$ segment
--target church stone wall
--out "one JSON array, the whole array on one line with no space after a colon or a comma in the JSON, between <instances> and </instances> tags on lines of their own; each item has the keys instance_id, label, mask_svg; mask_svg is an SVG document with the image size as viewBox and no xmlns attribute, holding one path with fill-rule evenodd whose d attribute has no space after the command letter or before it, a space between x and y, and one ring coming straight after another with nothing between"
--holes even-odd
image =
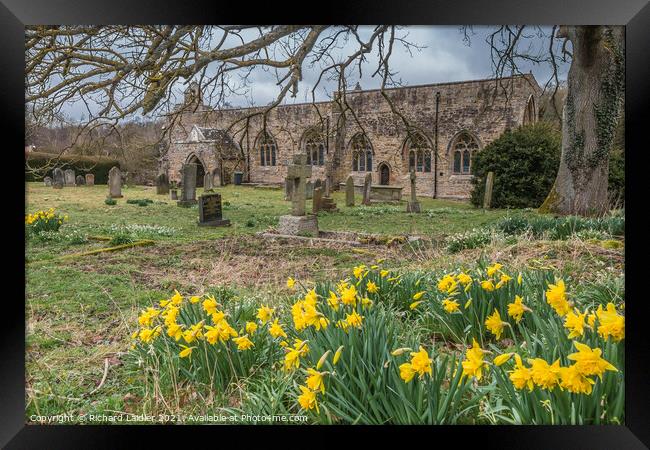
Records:
<instances>
[{"instance_id":1,"label":"church stone wall","mask_svg":"<svg viewBox=\"0 0 650 450\"><path fill-rule=\"evenodd\" d=\"M432 151L432 172L417 172L417 195L434 196L434 179L437 185L435 194L439 198L467 199L471 191L471 175L452 174L453 158L452 146L459 133L467 133L475 139L480 149L495 139L506 130L522 125L526 108L531 95L536 103L541 90L531 74L500 80L484 80L405 87L386 90L387 95L398 112L396 115L379 90L353 91L347 93L347 103L355 114L348 112L342 117L337 102L328 102L277 106L269 112L266 119L266 130L275 139L277 150L275 166L261 166L260 161L258 138L263 129L263 120L260 115L250 118L248 135L242 132L244 122L231 126L229 135L239 144L246 159L240 163L247 180L256 183L282 184L293 155L304 151L305 134L311 129L320 129L327 149L325 166L313 166L312 179L325 178L326 167L330 166L334 187L352 174L356 184L361 184L367 172L352 171L352 150L350 146L353 135L364 131L373 149L372 173L373 183L380 183L379 167L384 163L390 170L390 185L403 186L406 190L409 184L408 161L404 146L408 136L405 120L424 135ZM220 163L215 144L208 142L193 142L190 135L193 126L227 130L235 121L261 109L229 109L184 114L173 128L168 158L170 180L178 179L180 167L193 152L202 160L208 170L214 170ZM436 97L439 93L437 125L438 132L436 149Z\"/></svg>"}]
</instances>

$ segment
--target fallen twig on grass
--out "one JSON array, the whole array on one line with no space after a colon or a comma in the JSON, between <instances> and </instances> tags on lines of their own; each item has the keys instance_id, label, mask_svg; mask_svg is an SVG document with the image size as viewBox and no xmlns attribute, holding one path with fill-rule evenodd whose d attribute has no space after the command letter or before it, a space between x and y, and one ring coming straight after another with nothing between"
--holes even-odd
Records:
<instances>
[{"instance_id":1,"label":"fallen twig on grass","mask_svg":"<svg viewBox=\"0 0 650 450\"><path fill-rule=\"evenodd\" d=\"M156 243L152 240L141 240L119 245L112 247L103 248L65 255L55 258L28 262L28 264L34 264L34 263L51 261L68 259L73 258L95 254L106 252L110 252L124 249L139 246L144 246L153 245Z\"/></svg>"},{"instance_id":2,"label":"fallen twig on grass","mask_svg":"<svg viewBox=\"0 0 650 450\"><path fill-rule=\"evenodd\" d=\"M93 394L99 390L103 385L104 384L107 377L109 366L109 359L105 357L104 362L104 371L103 376L98 386L86 395L89 396Z\"/></svg>"}]
</instances>

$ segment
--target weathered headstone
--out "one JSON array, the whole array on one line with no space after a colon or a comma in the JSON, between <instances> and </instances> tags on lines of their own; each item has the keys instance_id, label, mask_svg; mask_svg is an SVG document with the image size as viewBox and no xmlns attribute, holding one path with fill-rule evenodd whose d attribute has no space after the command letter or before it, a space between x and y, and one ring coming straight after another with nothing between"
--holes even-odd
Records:
<instances>
[{"instance_id":1,"label":"weathered headstone","mask_svg":"<svg viewBox=\"0 0 650 450\"><path fill-rule=\"evenodd\" d=\"M196 196L196 188L197 166L196 164L184 164L182 170L182 182L181 197L177 204L180 206L185 206L192 205L197 203Z\"/></svg>"},{"instance_id":2,"label":"weathered headstone","mask_svg":"<svg viewBox=\"0 0 650 450\"><path fill-rule=\"evenodd\" d=\"M306 188L307 184L306 179L310 177L312 172L311 165L307 165L307 155L301 154L293 156L293 164L289 165L287 171L287 180L291 181L292 201L292 208L291 215L280 216L278 230L279 234L318 236L318 227L317 216L313 214L306 215Z\"/></svg>"},{"instance_id":3,"label":"weathered headstone","mask_svg":"<svg viewBox=\"0 0 650 450\"><path fill-rule=\"evenodd\" d=\"M484 197L483 208L487 209L491 208L492 193L493 189L494 179L494 172L491 171L487 173L486 182Z\"/></svg>"},{"instance_id":4,"label":"weathered headstone","mask_svg":"<svg viewBox=\"0 0 650 450\"><path fill-rule=\"evenodd\" d=\"M313 181L308 181L305 186L305 199L312 199L313 197L313 192L315 187L315 183L311 182Z\"/></svg>"},{"instance_id":5,"label":"weathered headstone","mask_svg":"<svg viewBox=\"0 0 650 450\"><path fill-rule=\"evenodd\" d=\"M329 176L327 176L325 180L325 185L324 196L326 197L330 197L331 193L331 177Z\"/></svg>"},{"instance_id":6,"label":"weathered headstone","mask_svg":"<svg viewBox=\"0 0 650 450\"><path fill-rule=\"evenodd\" d=\"M47 187L51 187L52 185L52 178L48 176L47 175L44 179L44 185Z\"/></svg>"},{"instance_id":7,"label":"weathered headstone","mask_svg":"<svg viewBox=\"0 0 650 450\"><path fill-rule=\"evenodd\" d=\"M170 192L170 199L173 200L178 200L178 193L177 189L171 189Z\"/></svg>"},{"instance_id":8,"label":"weathered headstone","mask_svg":"<svg viewBox=\"0 0 650 450\"><path fill-rule=\"evenodd\" d=\"M313 186L314 190L316 188L323 188L323 184L321 179L319 178L314 181Z\"/></svg>"},{"instance_id":9,"label":"weathered headstone","mask_svg":"<svg viewBox=\"0 0 650 450\"><path fill-rule=\"evenodd\" d=\"M163 173L162 173L157 176L156 181L156 194L161 195L167 195L169 192L169 182L167 174Z\"/></svg>"},{"instance_id":10,"label":"weathered headstone","mask_svg":"<svg viewBox=\"0 0 650 450\"><path fill-rule=\"evenodd\" d=\"M320 208L320 205L322 197L322 188L320 187L315 187L314 189L312 201L312 212L313 214L317 214Z\"/></svg>"},{"instance_id":11,"label":"weathered headstone","mask_svg":"<svg viewBox=\"0 0 650 450\"><path fill-rule=\"evenodd\" d=\"M364 180L363 191L363 197L362 204L366 205L370 205L370 196L372 184L372 175L369 173L365 176Z\"/></svg>"},{"instance_id":12,"label":"weathered headstone","mask_svg":"<svg viewBox=\"0 0 650 450\"><path fill-rule=\"evenodd\" d=\"M355 204L354 182L353 177L349 176L346 181L346 206L354 206Z\"/></svg>"},{"instance_id":13,"label":"weathered headstone","mask_svg":"<svg viewBox=\"0 0 650 450\"><path fill-rule=\"evenodd\" d=\"M85 185L85 177L81 175L77 175L76 178L75 183L76 181L76 186L80 186Z\"/></svg>"},{"instance_id":14,"label":"weathered headstone","mask_svg":"<svg viewBox=\"0 0 650 450\"><path fill-rule=\"evenodd\" d=\"M120 170L117 166L113 166L109 172L109 198L122 198L121 190L122 182L122 175Z\"/></svg>"},{"instance_id":15,"label":"weathered headstone","mask_svg":"<svg viewBox=\"0 0 650 450\"><path fill-rule=\"evenodd\" d=\"M72 169L66 169L64 172L65 181L65 185L68 186L75 186L75 171Z\"/></svg>"},{"instance_id":16,"label":"weathered headstone","mask_svg":"<svg viewBox=\"0 0 650 450\"><path fill-rule=\"evenodd\" d=\"M406 211L413 213L420 213L421 209L419 201L417 200L416 191L416 176L415 172L411 170L409 175L410 183L410 198L407 203L407 207Z\"/></svg>"},{"instance_id":17,"label":"weathered headstone","mask_svg":"<svg viewBox=\"0 0 650 450\"><path fill-rule=\"evenodd\" d=\"M63 170L59 168L55 168L53 171L53 188L57 189L61 189L64 187L65 183L65 176Z\"/></svg>"},{"instance_id":18,"label":"weathered headstone","mask_svg":"<svg viewBox=\"0 0 650 450\"><path fill-rule=\"evenodd\" d=\"M230 220L222 218L222 205L221 194L217 193L205 193L199 197L199 219L198 226L210 226L212 227L225 226L230 226Z\"/></svg>"},{"instance_id":19,"label":"weathered headstone","mask_svg":"<svg viewBox=\"0 0 650 450\"><path fill-rule=\"evenodd\" d=\"M211 191L213 188L213 178L211 173L207 172L204 177L204 186L203 186L205 191Z\"/></svg>"},{"instance_id":20,"label":"weathered headstone","mask_svg":"<svg viewBox=\"0 0 650 450\"><path fill-rule=\"evenodd\" d=\"M94 174L90 173L89 173L85 175L85 181L87 186L94 186Z\"/></svg>"}]
</instances>

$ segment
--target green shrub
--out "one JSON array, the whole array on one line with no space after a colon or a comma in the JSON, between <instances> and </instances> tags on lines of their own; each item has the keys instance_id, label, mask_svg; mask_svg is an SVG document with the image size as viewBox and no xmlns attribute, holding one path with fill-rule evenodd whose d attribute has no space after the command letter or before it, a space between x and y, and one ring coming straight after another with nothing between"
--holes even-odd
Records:
<instances>
[{"instance_id":1,"label":"green shrub","mask_svg":"<svg viewBox=\"0 0 650 450\"><path fill-rule=\"evenodd\" d=\"M454 234L447 239L447 250L451 253L456 253L463 250L468 249L482 248L489 244L492 239L492 234L491 230L484 228L478 228L466 232Z\"/></svg>"},{"instance_id":2,"label":"green shrub","mask_svg":"<svg viewBox=\"0 0 650 450\"><path fill-rule=\"evenodd\" d=\"M495 175L492 198L492 207L501 208L514 208L537 207L542 204L553 184L558 170L561 148L561 134L549 125L544 123L519 127L512 131L507 131L476 154L472 162L473 186L471 201L477 207L482 206L487 173L493 171Z\"/></svg>"},{"instance_id":3,"label":"green shrub","mask_svg":"<svg viewBox=\"0 0 650 450\"><path fill-rule=\"evenodd\" d=\"M555 217L549 216L528 217L520 216L510 216L502 219L494 225L495 229L507 235L515 235L529 233L535 238L545 238L553 240L564 240L574 235L589 237L623 236L625 228L625 218L620 216L612 216L597 218L588 218L576 216Z\"/></svg>"},{"instance_id":4,"label":"green shrub","mask_svg":"<svg viewBox=\"0 0 650 450\"><path fill-rule=\"evenodd\" d=\"M104 202L107 206L108 205L112 206L117 204L117 201L115 199L108 197L110 198L106 198Z\"/></svg>"}]
</instances>

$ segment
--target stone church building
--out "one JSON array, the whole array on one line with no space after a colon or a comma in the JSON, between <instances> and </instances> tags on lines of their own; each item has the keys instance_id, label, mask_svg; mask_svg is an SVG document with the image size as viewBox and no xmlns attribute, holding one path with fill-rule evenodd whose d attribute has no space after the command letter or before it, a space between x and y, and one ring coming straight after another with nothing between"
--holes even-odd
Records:
<instances>
[{"instance_id":1,"label":"stone church building","mask_svg":"<svg viewBox=\"0 0 650 450\"><path fill-rule=\"evenodd\" d=\"M265 108L239 108L215 110L202 104L201 93L194 82L186 92L184 104L167 117L166 129L169 139L168 151L161 160L160 170L166 172L172 181L180 181L180 168L186 163L196 163L198 167L198 185L202 186L205 173L211 174L215 186L232 183L234 172L243 172L243 182L282 185L294 153L305 153L312 168L312 180L330 178L333 186L337 186L352 175L356 184L362 184L366 174L371 173L373 184L404 187L404 194L408 192L410 170L417 172L417 195L438 198L467 199L471 191L471 168L474 155L505 131L537 120L537 104L542 91L531 73L497 80L489 79L420 85L378 90L361 90L358 85L343 98L335 93L332 101L311 103L279 105L264 114Z\"/></svg>"}]
</instances>

